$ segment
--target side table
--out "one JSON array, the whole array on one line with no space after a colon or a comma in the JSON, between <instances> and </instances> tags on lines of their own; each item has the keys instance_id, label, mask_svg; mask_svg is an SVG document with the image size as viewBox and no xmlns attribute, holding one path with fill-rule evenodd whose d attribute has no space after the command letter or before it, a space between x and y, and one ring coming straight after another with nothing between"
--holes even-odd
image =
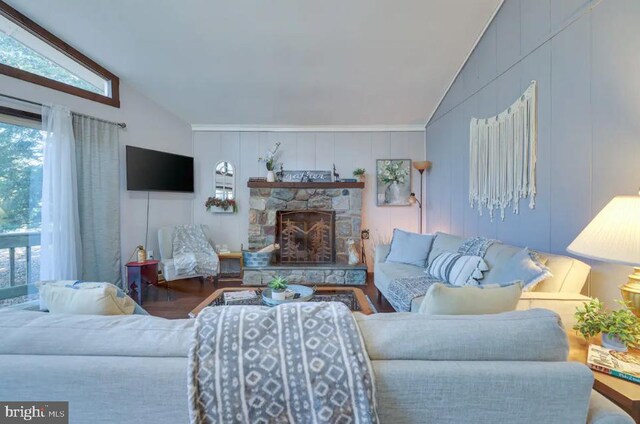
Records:
<instances>
[{"instance_id":1,"label":"side table","mask_svg":"<svg viewBox=\"0 0 640 424\"><path fill-rule=\"evenodd\" d=\"M597 371L593 371L594 377L594 389L601 394L616 404L631 416L636 422L640 423L640 385L632 382L603 373ZM569 356L569 360L586 363L588 348L588 343L571 330L568 334L570 349ZM599 343L599 339L594 339L594 342Z\"/></svg>"},{"instance_id":2,"label":"side table","mask_svg":"<svg viewBox=\"0 0 640 424\"><path fill-rule=\"evenodd\" d=\"M243 257L242 252L226 252L224 253L218 253L218 257L220 261L220 278L225 279L235 279L242 278L243 268Z\"/></svg>"},{"instance_id":3,"label":"side table","mask_svg":"<svg viewBox=\"0 0 640 424\"><path fill-rule=\"evenodd\" d=\"M146 284L158 285L158 268L159 260L149 260L145 262L130 262L125 265L127 269L127 279L129 290L137 294L137 301L140 306L143 302L143 290Z\"/></svg>"}]
</instances>

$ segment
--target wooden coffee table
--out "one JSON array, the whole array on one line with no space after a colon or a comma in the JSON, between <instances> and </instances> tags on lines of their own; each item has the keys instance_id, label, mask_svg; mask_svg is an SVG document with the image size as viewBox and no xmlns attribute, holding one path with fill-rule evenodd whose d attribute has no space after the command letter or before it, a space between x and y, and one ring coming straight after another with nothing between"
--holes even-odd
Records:
<instances>
[{"instance_id":1,"label":"wooden coffee table","mask_svg":"<svg viewBox=\"0 0 640 424\"><path fill-rule=\"evenodd\" d=\"M316 294L325 296L351 294L353 297L354 305L351 309L367 315L374 313L370 305L368 298L360 288L350 287L321 286L316 288ZM222 288L215 291L190 312L189 316L193 318L203 309L208 306L220 306L224 304L223 299L224 292L240 291L255 290L259 292L266 287L258 287L246 286L244 287L234 287Z\"/></svg>"},{"instance_id":2,"label":"wooden coffee table","mask_svg":"<svg viewBox=\"0 0 640 424\"><path fill-rule=\"evenodd\" d=\"M636 422L640 423L640 384L638 384L605 374L597 371L593 371L594 377L594 389L615 403L631 416ZM569 330L568 335L570 347L569 360L586 363L589 344L580 336ZM600 341L593 340L596 344Z\"/></svg>"}]
</instances>

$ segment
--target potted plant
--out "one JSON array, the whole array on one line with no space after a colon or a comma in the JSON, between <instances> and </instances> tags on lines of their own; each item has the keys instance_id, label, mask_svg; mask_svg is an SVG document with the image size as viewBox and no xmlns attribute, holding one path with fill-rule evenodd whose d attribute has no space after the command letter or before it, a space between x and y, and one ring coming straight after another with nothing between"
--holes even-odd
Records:
<instances>
[{"instance_id":1,"label":"potted plant","mask_svg":"<svg viewBox=\"0 0 640 424\"><path fill-rule=\"evenodd\" d=\"M604 307L603 303L597 299L593 299L582 307L577 309L575 315L577 322L573 329L581 333L586 340L602 332L602 346L609 349L625 352L629 346L634 346L640 343L640 319L629 310L624 302L620 301L618 302L626 308L612 311L607 311Z\"/></svg>"},{"instance_id":2,"label":"potted plant","mask_svg":"<svg viewBox=\"0 0 640 424\"><path fill-rule=\"evenodd\" d=\"M268 172L267 173L267 182L275 182L275 175L274 171L277 165L278 151L279 147L281 143L277 141L274 146L267 151L267 156L259 158L259 162L264 163Z\"/></svg>"},{"instance_id":3,"label":"potted plant","mask_svg":"<svg viewBox=\"0 0 640 424\"><path fill-rule=\"evenodd\" d=\"M288 286L285 278L280 276L276 276L275 278L270 281L268 285L271 290L271 295L272 299L277 300L285 300L286 296L285 292Z\"/></svg>"},{"instance_id":4,"label":"potted plant","mask_svg":"<svg viewBox=\"0 0 640 424\"><path fill-rule=\"evenodd\" d=\"M365 178L364 173L365 175L365 169L363 168L357 168L357 169L353 171L353 176L359 179L360 182L364 182Z\"/></svg>"}]
</instances>

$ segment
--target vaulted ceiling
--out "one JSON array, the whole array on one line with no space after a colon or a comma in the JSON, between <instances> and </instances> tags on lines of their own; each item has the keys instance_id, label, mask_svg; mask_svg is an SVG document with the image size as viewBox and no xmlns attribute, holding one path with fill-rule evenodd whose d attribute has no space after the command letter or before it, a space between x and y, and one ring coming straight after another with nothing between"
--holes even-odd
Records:
<instances>
[{"instance_id":1,"label":"vaulted ceiling","mask_svg":"<svg viewBox=\"0 0 640 424\"><path fill-rule=\"evenodd\" d=\"M119 76L125 81L188 122L195 124L310 126L333 125L412 125L425 123L500 1L494 0L118 0L7 0L11 5Z\"/></svg>"}]
</instances>

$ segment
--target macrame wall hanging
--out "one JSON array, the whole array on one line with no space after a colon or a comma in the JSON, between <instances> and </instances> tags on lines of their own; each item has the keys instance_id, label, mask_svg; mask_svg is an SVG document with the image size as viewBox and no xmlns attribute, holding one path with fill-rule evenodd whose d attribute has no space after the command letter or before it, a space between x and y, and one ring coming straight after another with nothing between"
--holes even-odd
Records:
<instances>
[{"instance_id":1,"label":"macrame wall hanging","mask_svg":"<svg viewBox=\"0 0 640 424\"><path fill-rule=\"evenodd\" d=\"M515 215L519 213L519 199L529 197L529 208L535 208L536 183L537 116L536 95L536 81L532 81L522 96L505 111L494 117L483 119L472 118L470 125L470 162L469 201L472 208L477 207L481 216L486 207L492 220L496 209L499 210L503 221L505 216L505 209L510 207Z\"/></svg>"}]
</instances>

